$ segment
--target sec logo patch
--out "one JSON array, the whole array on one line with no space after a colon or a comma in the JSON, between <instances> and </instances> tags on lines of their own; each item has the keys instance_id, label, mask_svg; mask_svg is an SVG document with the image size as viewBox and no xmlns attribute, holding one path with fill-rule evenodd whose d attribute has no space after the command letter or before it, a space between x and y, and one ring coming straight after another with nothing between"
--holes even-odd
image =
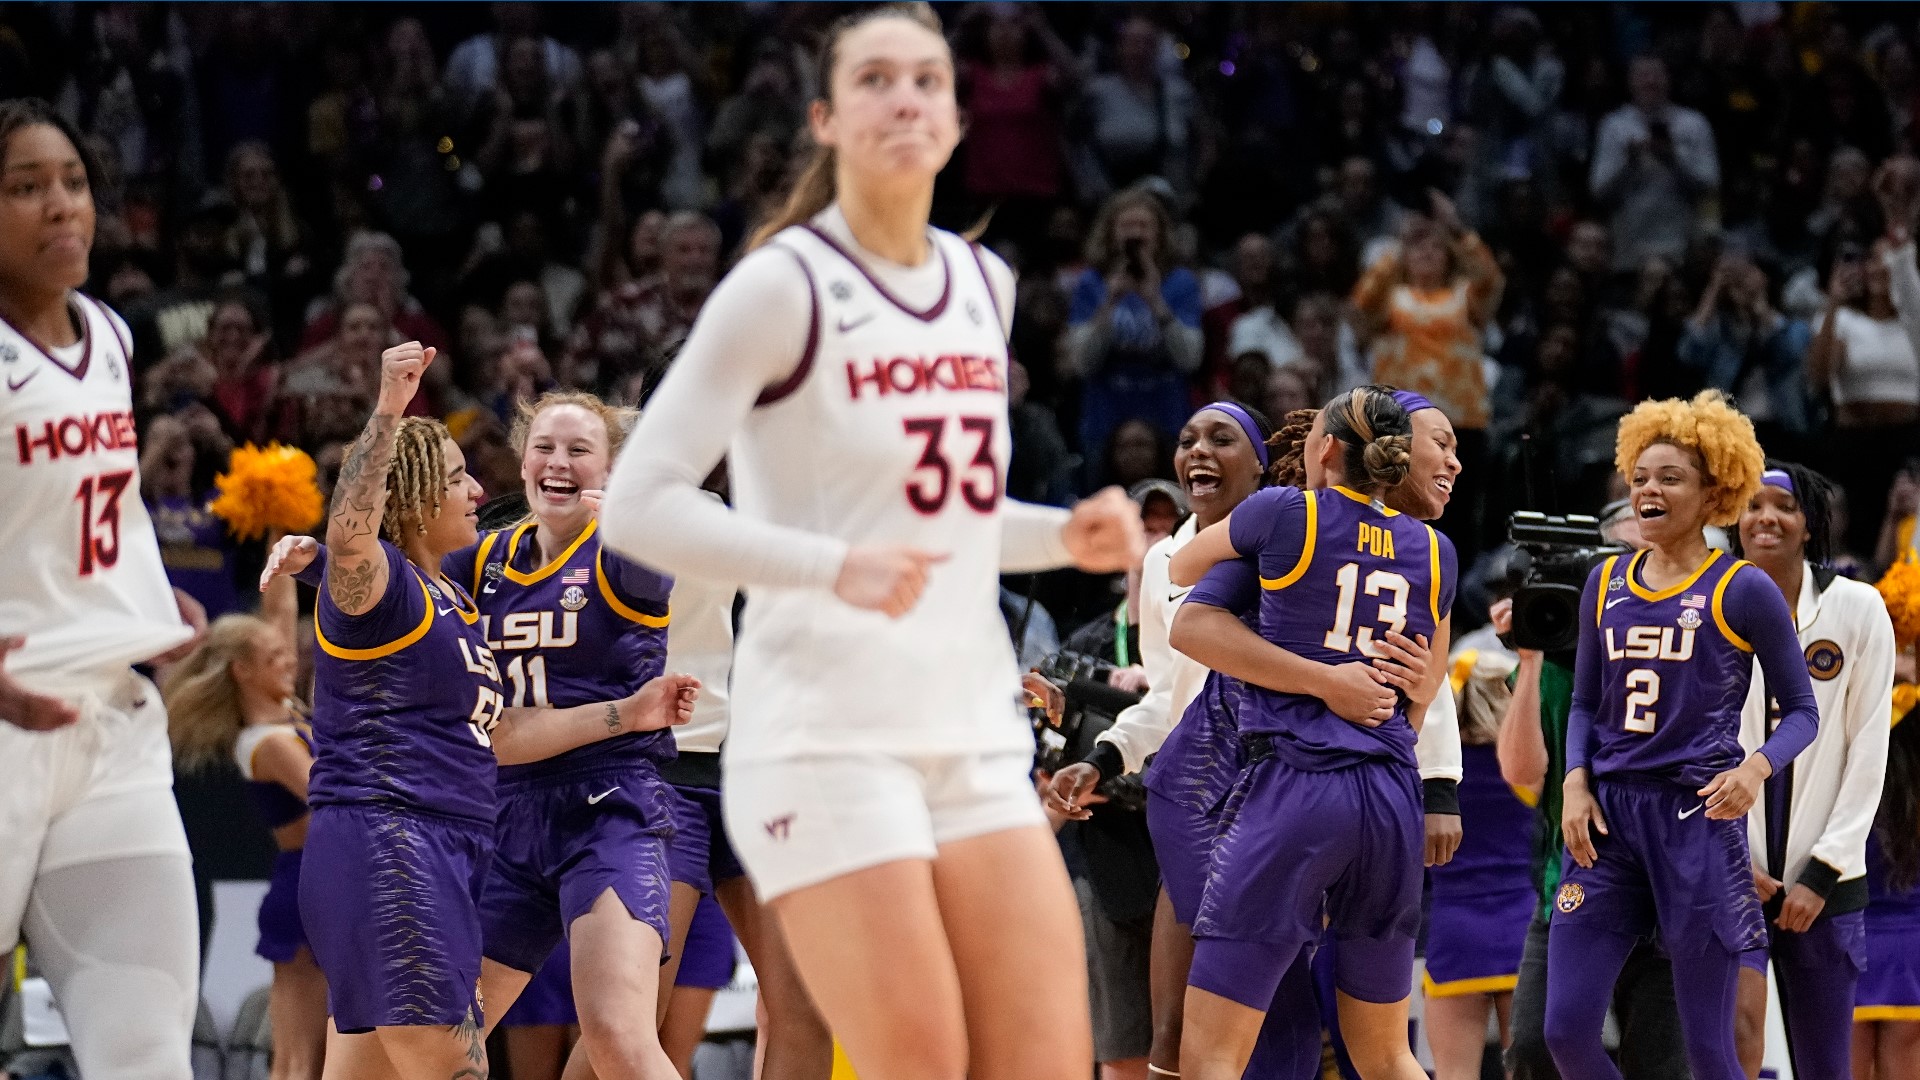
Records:
<instances>
[{"instance_id":1,"label":"sec logo patch","mask_svg":"<svg viewBox=\"0 0 1920 1080\"><path fill-rule=\"evenodd\" d=\"M1836 643L1830 640L1822 639L1806 647L1805 654L1809 675L1813 678L1822 681L1828 681L1838 676L1844 668L1845 660L1844 653Z\"/></svg>"},{"instance_id":2,"label":"sec logo patch","mask_svg":"<svg viewBox=\"0 0 1920 1080\"><path fill-rule=\"evenodd\" d=\"M1577 909L1583 904L1585 897L1583 886L1570 882L1562 884L1558 892L1555 903L1557 910L1563 913L1570 913Z\"/></svg>"},{"instance_id":3,"label":"sec logo patch","mask_svg":"<svg viewBox=\"0 0 1920 1080\"><path fill-rule=\"evenodd\" d=\"M568 586L564 591L559 601L561 607L570 612L577 612L586 606L587 598L583 589L578 586Z\"/></svg>"}]
</instances>

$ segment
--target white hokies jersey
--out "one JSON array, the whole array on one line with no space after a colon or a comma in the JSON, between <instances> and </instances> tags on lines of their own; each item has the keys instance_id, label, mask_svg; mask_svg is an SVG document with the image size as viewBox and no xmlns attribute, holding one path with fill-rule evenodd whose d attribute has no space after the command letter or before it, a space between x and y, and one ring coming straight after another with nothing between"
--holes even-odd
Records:
<instances>
[{"instance_id":1,"label":"white hokies jersey","mask_svg":"<svg viewBox=\"0 0 1920 1080\"><path fill-rule=\"evenodd\" d=\"M929 309L909 309L827 235L805 224L781 231L770 243L798 258L814 296L805 355L789 379L767 391L731 443L729 459L737 513L863 545L908 545L942 554L915 609L898 619L851 606L820 590L749 586L735 662L729 756L749 760L817 753L944 754L1031 748L1033 738L1016 706L1019 680L1014 652L997 604L1005 473L1010 453L1006 383L1008 350L986 268L971 244L935 229L930 257L944 264L945 287Z\"/></svg>"},{"instance_id":2,"label":"white hokies jersey","mask_svg":"<svg viewBox=\"0 0 1920 1080\"><path fill-rule=\"evenodd\" d=\"M0 633L25 636L25 645L6 658L8 672L48 692L70 691L72 676L119 673L186 640L191 633L180 620L141 493L131 392L129 335L125 324L94 299L75 292L70 302L83 327L79 349L48 349L0 318L0 486L6 511L0 515L0 546L8 563L0 578Z\"/></svg>"}]
</instances>

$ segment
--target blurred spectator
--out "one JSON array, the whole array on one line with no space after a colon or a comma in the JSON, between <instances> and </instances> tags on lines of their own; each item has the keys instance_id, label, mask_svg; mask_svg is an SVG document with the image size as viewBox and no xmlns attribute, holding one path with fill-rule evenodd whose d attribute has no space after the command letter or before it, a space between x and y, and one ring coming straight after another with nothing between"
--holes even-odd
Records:
<instances>
[{"instance_id":1,"label":"blurred spectator","mask_svg":"<svg viewBox=\"0 0 1920 1080\"><path fill-rule=\"evenodd\" d=\"M806 100L793 67L791 51L771 39L762 43L755 51L740 89L721 102L706 138L706 159L709 173L726 178L742 167L750 139L764 136L780 147L789 144L806 122ZM982 117L970 109L969 146L980 136Z\"/></svg>"},{"instance_id":2,"label":"blurred spectator","mask_svg":"<svg viewBox=\"0 0 1920 1080\"><path fill-rule=\"evenodd\" d=\"M1166 180L1183 206L1192 193L1193 137L1198 103L1192 88L1184 79L1165 73L1158 65L1161 29L1145 16L1130 16L1120 23L1113 36L1113 71L1089 78L1080 102L1080 117L1069 129L1079 132L1070 149L1070 162L1082 201L1102 204L1115 192L1149 176Z\"/></svg>"},{"instance_id":3,"label":"blurred spectator","mask_svg":"<svg viewBox=\"0 0 1920 1080\"><path fill-rule=\"evenodd\" d=\"M1488 57L1465 76L1465 93L1474 128L1480 170L1491 176L1526 178L1553 194L1557 178L1552 163L1552 124L1567 74L1535 13L1518 6L1500 8L1493 16Z\"/></svg>"},{"instance_id":4,"label":"blurred spectator","mask_svg":"<svg viewBox=\"0 0 1920 1080\"><path fill-rule=\"evenodd\" d=\"M467 111L478 107L486 96L501 85L510 43L517 38L531 38L536 46L538 61L547 82L565 89L579 83L583 69L578 55L573 49L540 32L540 4L521 2L498 2L490 5L494 30L474 36L455 47L446 62L445 83L459 107Z\"/></svg>"},{"instance_id":5,"label":"blurred spectator","mask_svg":"<svg viewBox=\"0 0 1920 1080\"><path fill-rule=\"evenodd\" d=\"M182 220L177 240L172 283L126 313L132 334L137 366L148 364L198 343L205 333L217 295L234 263L227 239L236 214L233 202L220 190L204 192L192 211Z\"/></svg>"},{"instance_id":6,"label":"blurred spectator","mask_svg":"<svg viewBox=\"0 0 1920 1080\"><path fill-rule=\"evenodd\" d=\"M1265 235L1249 232L1234 246L1229 264L1233 289L1230 301L1208 307L1202 318L1206 355L1202 384L1216 390L1225 387L1227 362L1249 352L1258 352L1274 365L1298 358L1301 349L1277 308L1281 304L1273 244Z\"/></svg>"},{"instance_id":7,"label":"blurred spectator","mask_svg":"<svg viewBox=\"0 0 1920 1080\"><path fill-rule=\"evenodd\" d=\"M1352 232L1333 206L1323 203L1303 210L1300 216L1282 235L1281 276L1303 294L1319 292L1343 296L1348 294L1360 275L1359 252Z\"/></svg>"},{"instance_id":8,"label":"blurred spectator","mask_svg":"<svg viewBox=\"0 0 1920 1080\"><path fill-rule=\"evenodd\" d=\"M682 340L719 276L720 232L710 219L696 212L680 211L669 216L660 228L660 272L603 293L594 311L582 320L570 345L567 366L569 378L581 385L608 387L635 374L653 375L663 367L670 350Z\"/></svg>"},{"instance_id":9,"label":"blurred spectator","mask_svg":"<svg viewBox=\"0 0 1920 1080\"><path fill-rule=\"evenodd\" d=\"M1063 174L1059 106L1076 92L1081 73L1077 59L1049 25L1036 4L990 3L970 7L958 30L962 109L968 120L967 138L963 148L965 186L971 197L996 207L990 235L1012 237L1024 247L1044 230L1047 213L1061 192Z\"/></svg>"},{"instance_id":10,"label":"blurred spectator","mask_svg":"<svg viewBox=\"0 0 1920 1080\"><path fill-rule=\"evenodd\" d=\"M475 148L454 138L460 106L438 80L439 64L421 21L405 16L395 21L387 32L376 92L379 122L364 176L356 174L345 180L365 187L388 227L414 257L417 271L427 280L454 267L464 250L464 238L458 234L467 221L467 197L480 178L469 158Z\"/></svg>"},{"instance_id":11,"label":"blurred spectator","mask_svg":"<svg viewBox=\"0 0 1920 1080\"><path fill-rule=\"evenodd\" d=\"M702 99L703 88L695 79L701 66L682 30L676 13L663 4L621 4L622 44L637 50L640 91L672 135L672 149L659 191L666 207L675 210L701 209L707 201L707 182L701 168L705 139L706 107Z\"/></svg>"},{"instance_id":12,"label":"blurred spectator","mask_svg":"<svg viewBox=\"0 0 1920 1080\"><path fill-rule=\"evenodd\" d=\"M1729 252L1721 257L1678 345L1678 359L1698 375L1704 386L1724 391L1738 398L1743 412L1752 417L1764 444L1791 461L1800 458L1799 441L1809 430L1803 363L1811 337L1807 322L1783 314L1771 304L1767 272L1743 253Z\"/></svg>"},{"instance_id":13,"label":"blurred spectator","mask_svg":"<svg viewBox=\"0 0 1920 1080\"><path fill-rule=\"evenodd\" d=\"M226 160L225 183L237 211L226 239L227 248L236 258L246 283L269 299L272 315L269 330L290 340L300 327L305 303L318 291L318 270L311 257L308 230L294 213L292 204L266 143L246 142L234 147Z\"/></svg>"},{"instance_id":14,"label":"blurred spectator","mask_svg":"<svg viewBox=\"0 0 1920 1080\"><path fill-rule=\"evenodd\" d=\"M224 522L206 510L214 473L225 466L226 458L219 445L197 444L188 422L172 416L161 416L148 426L140 460L141 496L151 516L170 584L199 600L210 619L243 609L235 579L237 546L229 536Z\"/></svg>"},{"instance_id":15,"label":"blurred spectator","mask_svg":"<svg viewBox=\"0 0 1920 1080\"><path fill-rule=\"evenodd\" d=\"M1073 459L1051 409L1028 400L1030 381L1026 367L1016 359L1009 362L1008 395L1012 454L1007 470L1006 489L1007 497L1039 504L1064 506L1071 504Z\"/></svg>"},{"instance_id":16,"label":"blurred spectator","mask_svg":"<svg viewBox=\"0 0 1920 1080\"><path fill-rule=\"evenodd\" d=\"M272 408L278 389L279 372L272 345L271 330L264 317L264 307L252 296L228 295L216 305L201 349L215 376L207 401L235 442L265 444L272 435Z\"/></svg>"},{"instance_id":17,"label":"blurred spectator","mask_svg":"<svg viewBox=\"0 0 1920 1080\"><path fill-rule=\"evenodd\" d=\"M1609 211L1616 271L1633 271L1650 255L1678 261L1699 228L1700 207L1719 190L1720 172L1712 128L1700 113L1670 102L1668 73L1664 61L1648 54L1634 59L1630 71L1631 102L1608 115L1598 128L1590 181L1593 197Z\"/></svg>"},{"instance_id":18,"label":"blurred spectator","mask_svg":"<svg viewBox=\"0 0 1920 1080\"><path fill-rule=\"evenodd\" d=\"M1177 431L1189 410L1184 378L1201 364L1203 345L1199 288L1197 278L1186 268L1170 266L1173 222L1161 201L1143 189L1132 189L1115 196L1103 207L1087 246L1088 265L1073 286L1068 347L1062 366L1067 373L1084 379L1080 432L1082 447L1101 446L1116 424L1128 417L1145 417L1164 434Z\"/></svg>"},{"instance_id":19,"label":"blurred spectator","mask_svg":"<svg viewBox=\"0 0 1920 1080\"><path fill-rule=\"evenodd\" d=\"M572 139L578 127L577 103L567 87L552 80L542 59L540 40L526 34L504 39L498 85L478 103L470 129L476 146L472 160L485 180L485 205L495 221L521 207L557 207L564 201L573 186L574 148Z\"/></svg>"},{"instance_id":20,"label":"blurred spectator","mask_svg":"<svg viewBox=\"0 0 1920 1080\"><path fill-rule=\"evenodd\" d=\"M460 286L464 297L499 301L515 282L532 283L546 309L535 319L522 319L519 324L539 327L545 335L564 340L573 327L576 314L585 301L588 286L587 277L576 268L556 259L551 252L550 226L536 209L522 208L512 212L502 227L483 225Z\"/></svg>"},{"instance_id":21,"label":"blurred spectator","mask_svg":"<svg viewBox=\"0 0 1920 1080\"><path fill-rule=\"evenodd\" d=\"M399 244L388 234L367 232L355 235L348 243L339 270L335 273L333 295L315 303L309 312L301 342L302 348L311 348L336 335L345 306L357 303L372 305L386 322L401 335L400 340L417 340L430 347L445 348L447 341L444 330L408 291L410 279Z\"/></svg>"},{"instance_id":22,"label":"blurred spectator","mask_svg":"<svg viewBox=\"0 0 1920 1080\"><path fill-rule=\"evenodd\" d=\"M1172 446L1166 435L1147 421L1131 419L1122 422L1114 430L1101 455L1099 471L1089 489L1115 485L1130 489L1146 480L1171 478Z\"/></svg>"}]
</instances>

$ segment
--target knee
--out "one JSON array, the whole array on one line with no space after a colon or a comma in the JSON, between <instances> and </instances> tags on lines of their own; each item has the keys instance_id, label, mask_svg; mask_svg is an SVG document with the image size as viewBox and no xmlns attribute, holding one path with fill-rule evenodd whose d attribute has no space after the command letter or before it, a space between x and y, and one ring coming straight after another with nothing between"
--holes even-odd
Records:
<instances>
[{"instance_id":1,"label":"knee","mask_svg":"<svg viewBox=\"0 0 1920 1080\"><path fill-rule=\"evenodd\" d=\"M1766 1014L1767 1010L1764 996L1756 1001L1743 995L1736 1008L1734 1020L1734 1036L1736 1045L1743 1062L1750 1057L1757 1064L1764 1051Z\"/></svg>"},{"instance_id":2,"label":"knee","mask_svg":"<svg viewBox=\"0 0 1920 1080\"><path fill-rule=\"evenodd\" d=\"M1600 1043L1602 1032L1584 1016L1568 1010L1549 1007L1541 1027L1541 1039L1550 1058L1556 1061L1568 1060L1592 1046Z\"/></svg>"}]
</instances>

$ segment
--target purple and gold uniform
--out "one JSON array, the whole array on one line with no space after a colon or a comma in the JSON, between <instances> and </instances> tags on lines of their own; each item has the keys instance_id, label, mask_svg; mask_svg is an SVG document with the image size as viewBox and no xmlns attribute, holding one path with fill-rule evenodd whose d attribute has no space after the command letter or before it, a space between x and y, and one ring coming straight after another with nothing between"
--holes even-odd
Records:
<instances>
[{"instance_id":1,"label":"purple and gold uniform","mask_svg":"<svg viewBox=\"0 0 1920 1080\"><path fill-rule=\"evenodd\" d=\"M1404 708L1373 729L1346 722L1315 698L1250 687L1238 718L1248 759L1228 798L1194 932L1198 944L1189 984L1262 1010L1303 948L1321 937L1323 910L1328 931L1339 944L1335 984L1356 999L1390 1004L1408 997L1423 875L1424 814L1413 732ZM1428 526L1342 486L1312 493L1286 488L1262 490L1243 502L1228 519L1233 548L1256 563L1261 580L1260 633L1269 641L1307 660L1330 665L1365 661L1377 652L1373 639L1389 630L1432 638L1452 605L1455 570L1452 545Z\"/></svg>"},{"instance_id":2,"label":"purple and gold uniform","mask_svg":"<svg viewBox=\"0 0 1920 1080\"><path fill-rule=\"evenodd\" d=\"M1742 762L1741 717L1756 658L1782 709L1782 722L1760 750L1776 773L1811 742L1819 718L1792 617L1779 590L1762 570L1715 550L1687 578L1662 590L1649 589L1642 580L1645 552L1609 558L1588 577L1567 740L1567 772L1586 767L1608 833L1592 835L1595 864L1583 868L1567 857L1550 925L1546 1035L1556 1063L1568 1080L1596 1080L1620 1075L1601 1047L1601 1028L1608 993L1635 942L1656 933L1674 965L1675 990L1690 1069L1701 1080L1742 1077L1733 1037L1733 1005L1740 953L1765 943L1762 911L1752 879L1745 821L1709 819L1699 789Z\"/></svg>"},{"instance_id":3,"label":"purple and gold uniform","mask_svg":"<svg viewBox=\"0 0 1920 1080\"><path fill-rule=\"evenodd\" d=\"M1463 746L1463 777L1458 788L1463 838L1450 863L1431 868L1432 900L1429 913L1424 988L1429 997L1509 992L1516 987L1527 928L1539 900L1532 876L1533 811L1502 778L1494 745Z\"/></svg>"},{"instance_id":4,"label":"purple and gold uniform","mask_svg":"<svg viewBox=\"0 0 1920 1080\"><path fill-rule=\"evenodd\" d=\"M537 972L571 925L609 888L633 915L667 938L668 876L665 845L673 830L674 796L658 776L657 763L675 757L673 734L666 730L620 735L536 762L499 769L495 859L480 903L486 956L521 971ZM601 550L595 522L543 567L531 522L483 536L477 548L448 557L446 571L472 587L481 612L480 626L497 658L508 706L571 707L624 699L664 671L670 579Z\"/></svg>"},{"instance_id":5,"label":"purple and gold uniform","mask_svg":"<svg viewBox=\"0 0 1920 1080\"><path fill-rule=\"evenodd\" d=\"M477 608L457 583L430 579L382 540L389 575L385 593L372 609L357 617L344 614L322 588L318 604L313 766L309 783L310 822L299 905L314 956L328 979L331 1010L339 1031L356 1032L383 1026L455 1025L482 1016L476 996L481 954L478 894L491 858L496 764L489 736L504 707L496 663L479 632Z\"/></svg>"},{"instance_id":6,"label":"purple and gold uniform","mask_svg":"<svg viewBox=\"0 0 1920 1080\"><path fill-rule=\"evenodd\" d=\"M1867 849L1867 872L1870 899L1864 919L1868 960L1856 988L1854 1022L1892 1021L1920 1023L1920 884L1897 893L1890 886L1886 859L1877 831L1869 837Z\"/></svg>"},{"instance_id":7,"label":"purple and gold uniform","mask_svg":"<svg viewBox=\"0 0 1920 1080\"><path fill-rule=\"evenodd\" d=\"M273 963L289 963L308 942L298 908L303 848L291 848L278 851L258 915L259 938L255 953ZM236 742L235 757L246 784L248 796L266 827L273 832L304 819L310 811L305 801L278 782L261 780L254 774L253 761L263 740L291 732L311 754L313 742L310 726L302 722L260 725L244 729Z\"/></svg>"},{"instance_id":8,"label":"purple and gold uniform","mask_svg":"<svg viewBox=\"0 0 1920 1080\"><path fill-rule=\"evenodd\" d=\"M501 1019L499 1027L505 1028L573 1025L579 1022L573 994L569 945L563 937L538 969Z\"/></svg>"}]
</instances>

